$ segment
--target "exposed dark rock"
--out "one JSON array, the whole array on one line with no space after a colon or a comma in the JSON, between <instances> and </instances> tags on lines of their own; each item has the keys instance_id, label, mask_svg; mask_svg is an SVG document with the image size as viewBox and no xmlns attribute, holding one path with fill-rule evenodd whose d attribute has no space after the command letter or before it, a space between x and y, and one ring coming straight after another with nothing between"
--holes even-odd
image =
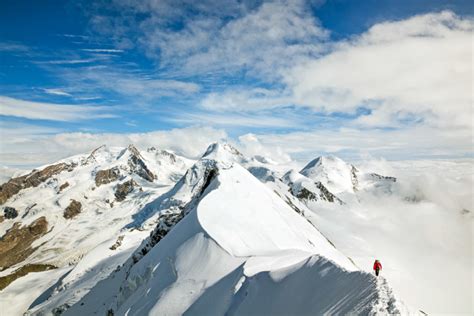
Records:
<instances>
[{"instance_id":1,"label":"exposed dark rock","mask_svg":"<svg viewBox=\"0 0 474 316\"><path fill-rule=\"evenodd\" d=\"M204 183L201 188L198 194L198 196L201 196L204 192L208 186L209 186L213 179L217 177L218 173L217 167L213 169L207 169L205 170L204 179Z\"/></svg>"},{"instance_id":2,"label":"exposed dark rock","mask_svg":"<svg viewBox=\"0 0 474 316\"><path fill-rule=\"evenodd\" d=\"M18 212L15 208L7 206L7 207L4 208L4 217L7 219L13 219L17 217L18 216Z\"/></svg>"},{"instance_id":3,"label":"exposed dark rock","mask_svg":"<svg viewBox=\"0 0 474 316\"><path fill-rule=\"evenodd\" d=\"M22 215L22 219L26 217L29 214L30 210L34 208L37 204L38 203L33 203L35 204L30 205L25 209L25 213Z\"/></svg>"},{"instance_id":4,"label":"exposed dark rock","mask_svg":"<svg viewBox=\"0 0 474 316\"><path fill-rule=\"evenodd\" d=\"M321 192L321 199L330 202L336 202L340 204L344 204L345 203L327 189L322 183L318 181L319 182L315 182L316 185Z\"/></svg>"},{"instance_id":5,"label":"exposed dark rock","mask_svg":"<svg viewBox=\"0 0 474 316\"><path fill-rule=\"evenodd\" d=\"M149 170L144 161L143 158L137 148L132 145L128 145L128 150L131 154L129 159L128 162L131 172L132 172L138 175L144 179L150 182L153 182L156 178L156 176Z\"/></svg>"},{"instance_id":6,"label":"exposed dark rock","mask_svg":"<svg viewBox=\"0 0 474 316\"><path fill-rule=\"evenodd\" d=\"M70 219L76 216L80 213L82 208L82 204L79 202L75 200L71 200L70 204L69 205L65 210L63 214L64 218L69 219Z\"/></svg>"},{"instance_id":7,"label":"exposed dark rock","mask_svg":"<svg viewBox=\"0 0 474 316\"><path fill-rule=\"evenodd\" d=\"M19 227L22 225L19 222L15 223L0 239L0 271L1 271L22 261L28 257L35 249L31 248L31 244L42 236L47 233L48 222L44 216L34 221L28 226Z\"/></svg>"},{"instance_id":8,"label":"exposed dark rock","mask_svg":"<svg viewBox=\"0 0 474 316\"><path fill-rule=\"evenodd\" d=\"M60 186L58 192L59 193L63 191L63 190L69 186L69 184L70 183L66 182L61 185Z\"/></svg>"},{"instance_id":9,"label":"exposed dark rock","mask_svg":"<svg viewBox=\"0 0 474 316\"><path fill-rule=\"evenodd\" d=\"M11 274L1 277L0 278L0 290L2 290L8 286L11 283L17 279L26 275L31 272L40 272L49 270L57 268L55 266L48 264L27 264L16 270Z\"/></svg>"},{"instance_id":10,"label":"exposed dark rock","mask_svg":"<svg viewBox=\"0 0 474 316\"><path fill-rule=\"evenodd\" d=\"M351 180L353 188L354 191L358 191L358 183L359 185L357 174L359 172L357 168L356 167L352 165L351 172Z\"/></svg>"},{"instance_id":11,"label":"exposed dark rock","mask_svg":"<svg viewBox=\"0 0 474 316\"><path fill-rule=\"evenodd\" d=\"M372 179L377 180L383 180L392 182L396 182L396 178L395 177L383 176L376 173L370 173L369 175Z\"/></svg>"},{"instance_id":12,"label":"exposed dark rock","mask_svg":"<svg viewBox=\"0 0 474 316\"><path fill-rule=\"evenodd\" d=\"M8 182L0 186L0 204L5 203L8 199L24 189L32 187L36 187L40 184L51 178L51 177L60 173L66 170L71 171L78 165L74 164L58 163L60 164L51 165L39 171L33 170L30 174L10 179Z\"/></svg>"},{"instance_id":13,"label":"exposed dark rock","mask_svg":"<svg viewBox=\"0 0 474 316\"><path fill-rule=\"evenodd\" d=\"M52 311L53 316L59 316L61 315L72 306L66 303L54 308Z\"/></svg>"},{"instance_id":14,"label":"exposed dark rock","mask_svg":"<svg viewBox=\"0 0 474 316\"><path fill-rule=\"evenodd\" d=\"M317 196L312 192L303 187L299 190L299 191L296 196L299 199L310 200L314 200L314 201L318 200Z\"/></svg>"},{"instance_id":15,"label":"exposed dark rock","mask_svg":"<svg viewBox=\"0 0 474 316\"><path fill-rule=\"evenodd\" d=\"M0 214L0 222L1 224L4 220L4 216L1 216Z\"/></svg>"},{"instance_id":16,"label":"exposed dark rock","mask_svg":"<svg viewBox=\"0 0 474 316\"><path fill-rule=\"evenodd\" d=\"M133 179L130 180L116 186L115 193L116 201L120 202L124 200L127 196L128 194L132 192L134 188L137 184Z\"/></svg>"},{"instance_id":17,"label":"exposed dark rock","mask_svg":"<svg viewBox=\"0 0 474 316\"><path fill-rule=\"evenodd\" d=\"M175 213L166 213L159 216L158 220L158 224L156 228L152 233L150 237L150 246L152 247L158 243L171 229L173 227L184 217L184 210L179 211L181 212Z\"/></svg>"},{"instance_id":18,"label":"exposed dark rock","mask_svg":"<svg viewBox=\"0 0 474 316\"><path fill-rule=\"evenodd\" d=\"M163 239L176 224L184 218L185 214L185 208L171 208L170 210L162 214L160 214L157 221L158 221L156 228L151 232L149 240L143 248L142 248L132 256L134 263L138 262L141 258L147 254L157 243Z\"/></svg>"},{"instance_id":19,"label":"exposed dark rock","mask_svg":"<svg viewBox=\"0 0 474 316\"><path fill-rule=\"evenodd\" d=\"M290 186L289 192L293 195L299 199L303 201L317 201L319 200L331 202L336 202L342 205L345 203L328 190L320 181L314 183L319 190L319 194L311 191L304 187L301 187L297 189L295 188L294 183L290 182L288 184L289 188Z\"/></svg>"},{"instance_id":20,"label":"exposed dark rock","mask_svg":"<svg viewBox=\"0 0 474 316\"><path fill-rule=\"evenodd\" d=\"M99 185L107 184L114 181L118 180L120 176L120 172L118 168L114 166L114 168L104 170L100 170L96 172L95 178L95 182L97 187L101 186Z\"/></svg>"},{"instance_id":21,"label":"exposed dark rock","mask_svg":"<svg viewBox=\"0 0 474 316\"><path fill-rule=\"evenodd\" d=\"M116 250L119 246L120 247L124 238L124 236L123 235L119 235L115 243L108 249L112 250Z\"/></svg>"}]
</instances>

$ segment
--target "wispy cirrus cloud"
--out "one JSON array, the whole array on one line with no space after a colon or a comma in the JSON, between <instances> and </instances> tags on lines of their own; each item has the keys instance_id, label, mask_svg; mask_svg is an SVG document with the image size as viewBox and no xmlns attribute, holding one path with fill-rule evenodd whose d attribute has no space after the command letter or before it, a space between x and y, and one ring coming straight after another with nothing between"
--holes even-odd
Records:
<instances>
[{"instance_id":1,"label":"wispy cirrus cloud","mask_svg":"<svg viewBox=\"0 0 474 316\"><path fill-rule=\"evenodd\" d=\"M86 58L84 59L72 59L56 60L38 61L37 63L49 64L56 65L68 65L85 64L89 64L97 61L99 59L97 58Z\"/></svg>"},{"instance_id":2,"label":"wispy cirrus cloud","mask_svg":"<svg viewBox=\"0 0 474 316\"><path fill-rule=\"evenodd\" d=\"M48 94L62 96L71 96L71 94L67 93L67 92L60 89L54 88L46 88L42 90Z\"/></svg>"},{"instance_id":3,"label":"wispy cirrus cloud","mask_svg":"<svg viewBox=\"0 0 474 316\"><path fill-rule=\"evenodd\" d=\"M106 92L112 92L123 97L133 97L137 100L144 100L148 101L166 96L182 96L191 95L199 92L201 88L199 84L189 81L160 78L154 75L126 69L114 68L106 66L83 67L79 69L62 69L56 72L72 89L84 91L94 91L98 94Z\"/></svg>"},{"instance_id":4,"label":"wispy cirrus cloud","mask_svg":"<svg viewBox=\"0 0 474 316\"><path fill-rule=\"evenodd\" d=\"M112 118L117 116L111 113L110 108L98 106L84 105L76 105L60 104L40 102L28 101L4 96L0 96L0 115L30 119L57 121L63 121L63 122L95 119Z\"/></svg>"},{"instance_id":5,"label":"wispy cirrus cloud","mask_svg":"<svg viewBox=\"0 0 474 316\"><path fill-rule=\"evenodd\" d=\"M93 48L95 49L89 48L84 48L86 49L82 49L82 51L96 53L123 53L124 51L125 50L117 49L111 49Z\"/></svg>"},{"instance_id":6,"label":"wispy cirrus cloud","mask_svg":"<svg viewBox=\"0 0 474 316\"><path fill-rule=\"evenodd\" d=\"M30 51L30 48L27 46L23 44L14 42L0 42L0 52L26 52Z\"/></svg>"}]
</instances>

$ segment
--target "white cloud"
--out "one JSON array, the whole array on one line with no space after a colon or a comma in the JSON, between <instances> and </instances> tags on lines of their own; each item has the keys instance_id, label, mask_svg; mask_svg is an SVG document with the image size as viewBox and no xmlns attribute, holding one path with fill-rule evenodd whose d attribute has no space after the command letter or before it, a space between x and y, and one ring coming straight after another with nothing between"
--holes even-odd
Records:
<instances>
[{"instance_id":1,"label":"white cloud","mask_svg":"<svg viewBox=\"0 0 474 316\"><path fill-rule=\"evenodd\" d=\"M58 160L75 154L86 153L104 144L108 146L120 146L124 147L130 144L135 144L138 148L145 149L152 146L163 149L170 149L187 157L195 158L201 155L210 143L228 138L225 131L207 127L193 127L163 131L156 131L145 133L132 133L128 134L108 133L66 133L59 130L31 125L4 123L0 125L1 138L9 141L1 141L0 162L1 166L32 168L40 165L53 163Z\"/></svg>"},{"instance_id":2,"label":"white cloud","mask_svg":"<svg viewBox=\"0 0 474 316\"><path fill-rule=\"evenodd\" d=\"M228 1L158 1L149 0L141 1L119 0L114 2L116 10L128 14L97 15L92 18L92 23L99 32L115 39L117 46L133 46L135 41L144 49L148 56L160 63L161 68L171 73L186 74L233 73L245 70L251 72L254 76L275 78L278 74L278 69L300 58L318 53L319 49L313 42L326 39L328 32L320 26L311 13L311 9L305 0L279 0L270 2ZM178 30L168 26L174 23L182 26Z\"/></svg>"},{"instance_id":3,"label":"white cloud","mask_svg":"<svg viewBox=\"0 0 474 316\"><path fill-rule=\"evenodd\" d=\"M333 52L323 57L297 66L289 70L285 79L286 86L292 91L295 103L312 107L318 110L333 112L350 112L362 105L373 109L371 117L362 117L357 123L370 126L391 126L398 117L411 115L423 119L425 123L443 127L468 127L472 125L472 34L474 23L472 19L463 19L448 11L444 12L415 16L406 20L377 24L360 36L348 42L337 43Z\"/></svg>"},{"instance_id":4,"label":"white cloud","mask_svg":"<svg viewBox=\"0 0 474 316\"><path fill-rule=\"evenodd\" d=\"M325 55L308 58L290 58L291 63L272 70L280 70L284 73L279 90L256 93L251 89L239 88L229 88L223 92L208 94L200 104L206 108L220 111L241 109L247 111L280 107L290 104L311 108L317 111L330 112L353 113L361 106L371 109L371 115L361 117L354 123L360 126L373 127L398 127L400 122L421 122L429 125L448 128L472 126L472 91L473 87L472 74L474 70L472 60L472 33L474 29L474 20L466 18L461 18L449 11L420 15L405 20L376 24L364 33L347 41L320 43L318 47L331 51Z\"/></svg>"},{"instance_id":5,"label":"white cloud","mask_svg":"<svg viewBox=\"0 0 474 316\"><path fill-rule=\"evenodd\" d=\"M44 92L48 94L63 96L70 96L72 95L60 89L56 89L50 88L52 89L43 89Z\"/></svg>"},{"instance_id":6,"label":"white cloud","mask_svg":"<svg viewBox=\"0 0 474 316\"><path fill-rule=\"evenodd\" d=\"M295 126L295 122L292 118L278 117L274 115L270 115L269 113L263 113L256 115L251 115L243 113L231 113L219 114L204 112L177 112L164 119L170 122L181 124L195 125L196 124L214 126L226 127L230 128L235 127L268 128L278 126L281 128L292 128Z\"/></svg>"},{"instance_id":7,"label":"white cloud","mask_svg":"<svg viewBox=\"0 0 474 316\"><path fill-rule=\"evenodd\" d=\"M4 96L0 96L0 115L18 117L30 119L48 120L57 121L71 121L86 120L102 118L111 118L116 116L107 112L109 110L105 107L85 105L74 105L58 104L39 102L27 101Z\"/></svg>"},{"instance_id":8,"label":"white cloud","mask_svg":"<svg viewBox=\"0 0 474 316\"><path fill-rule=\"evenodd\" d=\"M83 64L87 64L92 63L98 61L98 58L86 58L82 59L72 59L56 60L42 61L37 63L51 64L56 65L68 65Z\"/></svg>"},{"instance_id":9,"label":"white cloud","mask_svg":"<svg viewBox=\"0 0 474 316\"><path fill-rule=\"evenodd\" d=\"M474 21L470 18L462 18L449 11L416 16L403 20L376 24L366 32L349 40L324 44L330 52L322 56L317 56L311 60L296 59L293 64L283 66L284 75L278 90L258 89L229 87L222 92L214 92L206 96L199 104L205 109L222 112L242 110L249 113L283 107L289 104L325 113L344 113L353 115L360 106L370 109L370 113L351 120L337 120L330 130L321 130L283 135L267 135L263 138L275 144L282 142L293 149L289 152L299 153L315 149L326 152L357 151L365 150L376 154L400 157L441 156L463 156L472 151L472 126L474 120L472 108L473 74L472 33L474 29ZM396 129L384 132L384 128Z\"/></svg>"},{"instance_id":10,"label":"white cloud","mask_svg":"<svg viewBox=\"0 0 474 316\"><path fill-rule=\"evenodd\" d=\"M200 105L202 108L215 111L255 111L265 109L282 107L283 106L292 104L292 98L288 96L284 96L280 92L272 90L260 88L251 89L239 88L236 87L220 93L209 93L201 100Z\"/></svg>"},{"instance_id":11,"label":"white cloud","mask_svg":"<svg viewBox=\"0 0 474 316\"><path fill-rule=\"evenodd\" d=\"M258 137L253 134L246 134L238 137L238 146L246 156L250 157L253 156L262 156L278 163L290 163L292 160L288 153L279 146L266 146L261 143Z\"/></svg>"},{"instance_id":12,"label":"white cloud","mask_svg":"<svg viewBox=\"0 0 474 316\"><path fill-rule=\"evenodd\" d=\"M376 129L357 129L353 128L325 129L300 132L293 132L281 134L261 134L255 135L263 146L267 148L279 147L295 159L302 161L307 161L321 154L331 153L349 159L359 159L367 155L375 157L384 157L389 160L414 159L433 157L464 157L472 152L472 134L469 129L445 130L424 126L392 130Z\"/></svg>"},{"instance_id":13,"label":"white cloud","mask_svg":"<svg viewBox=\"0 0 474 316\"><path fill-rule=\"evenodd\" d=\"M196 83L185 81L169 79L159 79L152 75L134 72L121 69L115 69L105 66L97 67L85 67L78 69L64 69L57 73L70 85L71 89L77 90L79 95L82 92L89 92L93 91L99 94L105 91L112 91L123 96L129 96L147 100L160 97L167 96L181 97L193 94L200 91L200 86Z\"/></svg>"},{"instance_id":14,"label":"white cloud","mask_svg":"<svg viewBox=\"0 0 474 316\"><path fill-rule=\"evenodd\" d=\"M97 53L123 53L124 51L125 50L117 49L82 49L83 51Z\"/></svg>"},{"instance_id":15,"label":"white cloud","mask_svg":"<svg viewBox=\"0 0 474 316\"><path fill-rule=\"evenodd\" d=\"M30 48L27 46L19 43L9 42L0 42L0 52L26 52L30 51Z\"/></svg>"},{"instance_id":16,"label":"white cloud","mask_svg":"<svg viewBox=\"0 0 474 316\"><path fill-rule=\"evenodd\" d=\"M314 43L327 37L327 32L318 25L303 1L276 1L266 3L242 17L231 21L215 29L216 25L210 21L200 21L201 24L194 22L190 23L187 28L178 33L166 34L166 41L159 46L162 58L176 62L174 58L177 49L185 52L183 68L192 71L224 71L246 70L251 72L254 76L274 78L279 76L280 69L310 54L318 52L318 48ZM190 37L199 42L188 48L182 49L184 42L188 46Z\"/></svg>"}]
</instances>

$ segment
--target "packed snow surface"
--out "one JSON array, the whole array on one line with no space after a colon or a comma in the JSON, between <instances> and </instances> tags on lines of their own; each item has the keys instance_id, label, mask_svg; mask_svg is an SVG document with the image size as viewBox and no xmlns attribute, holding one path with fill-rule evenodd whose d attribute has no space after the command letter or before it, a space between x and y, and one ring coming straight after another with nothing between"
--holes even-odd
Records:
<instances>
[{"instance_id":1,"label":"packed snow surface","mask_svg":"<svg viewBox=\"0 0 474 316\"><path fill-rule=\"evenodd\" d=\"M117 314L138 315L152 315L185 314L195 315L254 314L278 314L359 313L369 313L374 311L382 296L373 275L360 271L341 253L330 244L314 227L281 200L277 195L262 184L239 164L219 168L219 174L207 188L199 204L159 243L137 263L126 265L98 284L82 300L66 311L65 315L101 314L111 309ZM386 311L397 311L396 303L394 298L382 308ZM251 205L257 195L261 202ZM279 298L278 302L268 303Z\"/></svg>"}]
</instances>

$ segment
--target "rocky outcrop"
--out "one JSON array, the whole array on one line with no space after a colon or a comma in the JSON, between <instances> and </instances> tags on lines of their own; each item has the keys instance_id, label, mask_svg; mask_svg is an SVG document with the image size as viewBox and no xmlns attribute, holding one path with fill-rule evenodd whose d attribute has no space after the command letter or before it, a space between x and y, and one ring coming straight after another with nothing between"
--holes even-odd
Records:
<instances>
[{"instance_id":1,"label":"rocky outcrop","mask_svg":"<svg viewBox=\"0 0 474 316\"><path fill-rule=\"evenodd\" d=\"M317 196L312 192L303 187L297 192L296 196L298 199L309 200L314 200L314 201L318 200Z\"/></svg>"},{"instance_id":2,"label":"rocky outcrop","mask_svg":"<svg viewBox=\"0 0 474 316\"><path fill-rule=\"evenodd\" d=\"M57 268L55 266L48 264L27 264L16 270L11 274L1 277L0 278L0 291L7 287L8 285L17 279L26 275L31 272L40 272L49 270Z\"/></svg>"},{"instance_id":3,"label":"rocky outcrop","mask_svg":"<svg viewBox=\"0 0 474 316\"><path fill-rule=\"evenodd\" d=\"M355 166L351 165L351 179L352 185L354 192L358 191L358 183L359 185L357 174L359 171Z\"/></svg>"},{"instance_id":4,"label":"rocky outcrop","mask_svg":"<svg viewBox=\"0 0 474 316\"><path fill-rule=\"evenodd\" d=\"M24 189L32 187L36 187L40 184L44 182L53 176L58 174L66 170L71 172L77 164L72 164L60 163L53 165L49 166L39 171L35 170L30 173L30 174L10 179L8 182L0 186L0 204L5 203L8 199Z\"/></svg>"},{"instance_id":5,"label":"rocky outcrop","mask_svg":"<svg viewBox=\"0 0 474 316\"><path fill-rule=\"evenodd\" d=\"M47 233L48 223L44 216L39 218L27 226L21 227L19 222L15 223L0 239L0 271L4 270L20 262L21 262L34 252L35 248L31 248L31 244L42 236Z\"/></svg>"},{"instance_id":6,"label":"rocky outcrop","mask_svg":"<svg viewBox=\"0 0 474 316\"><path fill-rule=\"evenodd\" d=\"M82 204L79 202L75 200L71 200L70 204L69 205L65 210L63 214L64 218L69 219L70 219L76 216L80 213L82 208Z\"/></svg>"},{"instance_id":7,"label":"rocky outcrop","mask_svg":"<svg viewBox=\"0 0 474 316\"><path fill-rule=\"evenodd\" d=\"M120 172L118 168L114 166L114 168L104 170L100 170L96 172L95 178L95 182L97 187L101 186L99 185L107 184L114 181L118 180L120 176Z\"/></svg>"},{"instance_id":8,"label":"rocky outcrop","mask_svg":"<svg viewBox=\"0 0 474 316\"><path fill-rule=\"evenodd\" d=\"M134 188L137 184L134 180L131 179L131 180L125 182L117 185L115 191L116 202L117 201L119 202L124 201L128 194L132 192Z\"/></svg>"},{"instance_id":9,"label":"rocky outcrop","mask_svg":"<svg viewBox=\"0 0 474 316\"><path fill-rule=\"evenodd\" d=\"M321 199L330 202L335 202L341 205L345 203L327 189L321 182L315 182L315 183L317 187L320 191L321 193L320 195Z\"/></svg>"},{"instance_id":10,"label":"rocky outcrop","mask_svg":"<svg viewBox=\"0 0 474 316\"><path fill-rule=\"evenodd\" d=\"M300 200L304 202L311 201L325 201L333 203L344 204L344 202L335 195L328 190L322 183L318 181L314 182L314 185L316 188L311 189L311 187L306 187L301 184L298 185L292 182L287 179L287 183L289 187L289 192Z\"/></svg>"},{"instance_id":11,"label":"rocky outcrop","mask_svg":"<svg viewBox=\"0 0 474 316\"><path fill-rule=\"evenodd\" d=\"M67 182L66 182L61 185L60 186L58 190L58 193L62 192L65 188L69 187L69 183Z\"/></svg>"},{"instance_id":12,"label":"rocky outcrop","mask_svg":"<svg viewBox=\"0 0 474 316\"><path fill-rule=\"evenodd\" d=\"M110 247L108 248L111 250L115 250L120 247L124 238L124 235L119 235L115 243Z\"/></svg>"},{"instance_id":13,"label":"rocky outcrop","mask_svg":"<svg viewBox=\"0 0 474 316\"><path fill-rule=\"evenodd\" d=\"M4 218L9 219L13 219L17 217L18 216L18 212L15 208L7 206L7 207L4 208Z\"/></svg>"},{"instance_id":14,"label":"rocky outcrop","mask_svg":"<svg viewBox=\"0 0 474 316\"><path fill-rule=\"evenodd\" d=\"M156 177L149 169L146 165L143 158L137 148L132 145L129 145L127 149L129 151L130 155L129 159L128 160L128 165L130 169L131 172L136 174L146 180L150 182L153 182L156 178Z\"/></svg>"},{"instance_id":15,"label":"rocky outcrop","mask_svg":"<svg viewBox=\"0 0 474 316\"><path fill-rule=\"evenodd\" d=\"M396 178L395 177L385 176L380 175L376 173L371 173L367 175L373 180L384 181L392 182L396 182Z\"/></svg>"}]
</instances>

